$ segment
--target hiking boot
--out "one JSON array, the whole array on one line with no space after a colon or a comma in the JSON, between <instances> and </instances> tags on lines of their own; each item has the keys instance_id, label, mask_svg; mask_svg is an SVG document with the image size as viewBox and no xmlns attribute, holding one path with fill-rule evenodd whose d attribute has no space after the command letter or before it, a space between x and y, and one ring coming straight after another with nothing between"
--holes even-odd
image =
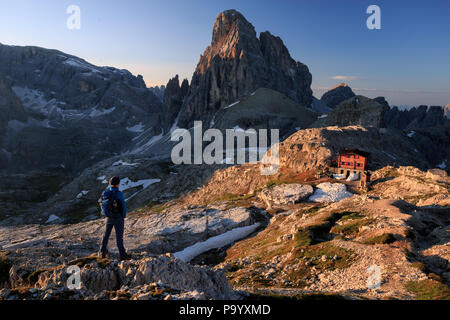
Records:
<instances>
[{"instance_id":1,"label":"hiking boot","mask_svg":"<svg viewBox=\"0 0 450 320\"><path fill-rule=\"evenodd\" d=\"M107 251L105 252L99 252L98 255L99 257L104 258L109 258L109 252Z\"/></svg>"},{"instance_id":2,"label":"hiking boot","mask_svg":"<svg viewBox=\"0 0 450 320\"><path fill-rule=\"evenodd\" d=\"M123 255L125 256L120 257L120 261L122 261L131 260L131 256L128 254Z\"/></svg>"}]
</instances>

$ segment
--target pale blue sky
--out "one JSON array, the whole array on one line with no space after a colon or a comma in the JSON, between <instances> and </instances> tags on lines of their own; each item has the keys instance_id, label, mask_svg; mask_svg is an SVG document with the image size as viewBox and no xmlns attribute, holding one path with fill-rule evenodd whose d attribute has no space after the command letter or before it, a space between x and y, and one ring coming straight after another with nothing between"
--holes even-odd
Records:
<instances>
[{"instance_id":1,"label":"pale blue sky","mask_svg":"<svg viewBox=\"0 0 450 320\"><path fill-rule=\"evenodd\" d=\"M212 26L218 13L231 8L241 11L255 27L258 33L267 30L282 38L294 58L308 65L313 76L313 87L315 95L320 97L324 90L340 82L347 82L357 93L372 97L384 95L392 105L442 105L450 102L450 0L419 1L313 0L239 0L220 1L210 0L131 0L127 1L85 0L16 0L12 1L0 0L0 43L12 45L33 45L56 49L78 56L98 65L107 65L129 69L132 73L143 75L147 85L165 84L169 78L177 74L190 80L200 55L211 41ZM366 9L372 3L381 7L382 21L382 30L368 30L366 26ZM66 26L66 9L71 3L81 7L81 30L68 30Z\"/></svg>"}]
</instances>

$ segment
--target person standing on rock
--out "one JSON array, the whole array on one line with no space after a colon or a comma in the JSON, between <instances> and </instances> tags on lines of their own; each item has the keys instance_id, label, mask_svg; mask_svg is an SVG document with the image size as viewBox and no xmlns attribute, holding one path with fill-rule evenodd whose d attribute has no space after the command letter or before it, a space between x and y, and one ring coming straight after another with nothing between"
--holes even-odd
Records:
<instances>
[{"instance_id":1,"label":"person standing on rock","mask_svg":"<svg viewBox=\"0 0 450 320\"><path fill-rule=\"evenodd\" d=\"M100 252L103 259L109 254L107 248L108 243L113 227L115 228L117 246L119 250L120 260L128 260L129 258L128 254L127 254L123 244L124 226L124 220L127 214L126 203L123 194L119 189L120 181L120 177L112 177L109 182L109 187L103 192L101 200L101 208L103 215L107 216L106 230L104 235Z\"/></svg>"}]
</instances>

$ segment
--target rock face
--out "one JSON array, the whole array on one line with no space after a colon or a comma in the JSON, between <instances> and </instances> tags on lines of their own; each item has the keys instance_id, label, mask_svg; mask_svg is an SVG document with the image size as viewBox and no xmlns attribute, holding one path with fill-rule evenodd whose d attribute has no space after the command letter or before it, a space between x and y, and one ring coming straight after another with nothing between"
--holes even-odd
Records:
<instances>
[{"instance_id":1,"label":"rock face","mask_svg":"<svg viewBox=\"0 0 450 320\"><path fill-rule=\"evenodd\" d=\"M212 114L244 96L248 96L257 89L263 87L280 91L296 102L304 106L309 106L312 102L312 91L310 87L312 78L306 65L293 60L280 38L272 35L268 32L263 32L258 40L254 27L247 21L243 15L233 9L219 13L214 26L211 44L202 55L192 78L190 89L185 101L180 120L181 124L189 127L194 120L211 120Z\"/></svg>"},{"instance_id":2,"label":"rock face","mask_svg":"<svg viewBox=\"0 0 450 320\"><path fill-rule=\"evenodd\" d=\"M340 126L359 125L365 127L375 127L380 128L385 127L384 120L385 107L381 105L376 101L363 96L356 96L340 103L338 107L331 112L324 118L318 120L313 126Z\"/></svg>"},{"instance_id":3,"label":"rock face","mask_svg":"<svg viewBox=\"0 0 450 320\"><path fill-rule=\"evenodd\" d=\"M188 92L189 88L189 84L187 79L184 79L180 87L178 75L168 81L164 94L164 102L168 110L166 116L166 123L171 125L175 120L180 110L184 100Z\"/></svg>"},{"instance_id":4,"label":"rock face","mask_svg":"<svg viewBox=\"0 0 450 320\"><path fill-rule=\"evenodd\" d=\"M408 110L404 110L400 111L395 105L393 108L387 108L385 114L385 122L388 127L407 130L409 129L424 128L438 126L445 124L448 120L445 115L445 109L439 106L429 106L431 107L424 106L414 107Z\"/></svg>"},{"instance_id":5,"label":"rock face","mask_svg":"<svg viewBox=\"0 0 450 320\"><path fill-rule=\"evenodd\" d=\"M0 173L6 181L10 181L19 174L24 174L13 184L15 188L0 187L0 199L9 199L6 204L1 200L2 214L17 213L16 208L29 204L35 213L37 204L44 201L49 197L38 190L58 190L65 179L72 179L85 169L101 161L126 151L145 138L144 143L162 132L165 125L164 118L167 111L162 102L147 88L141 76L134 77L129 71L108 67L98 67L78 58L59 51L35 47L6 46L0 44ZM45 178L49 173L61 175L55 180L33 179L40 174ZM132 140L143 133L141 140ZM36 183L30 189L28 181ZM34 203L29 203L28 199L33 199Z\"/></svg>"},{"instance_id":6,"label":"rock face","mask_svg":"<svg viewBox=\"0 0 450 320\"><path fill-rule=\"evenodd\" d=\"M265 88L261 88L256 90L253 94L238 101L218 111L215 115L210 123L211 127L224 130L238 127L244 129L279 129L280 138L298 129L309 127L317 118L317 114L295 102L279 92Z\"/></svg>"},{"instance_id":7,"label":"rock face","mask_svg":"<svg viewBox=\"0 0 450 320\"><path fill-rule=\"evenodd\" d=\"M0 74L0 168L7 168L12 156L11 152L6 149L6 146L9 140L8 136L10 135L8 125L10 121L23 122L27 120L23 107L19 99L14 93L11 88L11 83L5 78Z\"/></svg>"},{"instance_id":8,"label":"rock face","mask_svg":"<svg viewBox=\"0 0 450 320\"><path fill-rule=\"evenodd\" d=\"M159 86L156 86L147 88L153 93L153 94L161 100L159 101L163 101L164 97L164 95L166 87L163 85Z\"/></svg>"},{"instance_id":9,"label":"rock face","mask_svg":"<svg viewBox=\"0 0 450 320\"><path fill-rule=\"evenodd\" d=\"M131 139L147 127L151 127L156 134L161 131L161 117L165 112L163 105L153 93L147 89L141 75L136 77L126 70L95 66L79 58L58 51L35 47L24 47L0 45L0 72L3 76L0 90L10 92L2 95L0 105L2 114L8 113L8 121L0 119L0 130L5 131L5 124L8 130L0 150L4 149L10 156L8 172L20 171L25 172L32 168L36 170L53 170L63 168L70 172L78 172L90 165L122 151L131 143ZM51 152L43 152L48 150L51 145Z\"/></svg>"},{"instance_id":10,"label":"rock face","mask_svg":"<svg viewBox=\"0 0 450 320\"><path fill-rule=\"evenodd\" d=\"M259 193L259 197L265 202L268 207L271 207L272 204L277 205L281 205L292 204L297 203L307 198L313 194L313 187L309 185L295 184L290 184L286 185L275 186L274 188L265 188Z\"/></svg>"},{"instance_id":11,"label":"rock face","mask_svg":"<svg viewBox=\"0 0 450 320\"><path fill-rule=\"evenodd\" d=\"M335 108L342 102L351 98L355 96L354 92L352 90L347 84L343 83L340 84L332 88L321 96L321 101L323 102L331 108Z\"/></svg>"},{"instance_id":12,"label":"rock face","mask_svg":"<svg viewBox=\"0 0 450 320\"><path fill-rule=\"evenodd\" d=\"M450 103L448 104L444 107L444 114L447 119L450 120Z\"/></svg>"}]
</instances>

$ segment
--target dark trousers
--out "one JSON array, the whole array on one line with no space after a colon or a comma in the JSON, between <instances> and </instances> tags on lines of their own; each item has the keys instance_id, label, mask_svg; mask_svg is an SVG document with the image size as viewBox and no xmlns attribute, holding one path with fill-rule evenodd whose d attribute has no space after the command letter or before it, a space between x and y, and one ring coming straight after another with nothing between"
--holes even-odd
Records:
<instances>
[{"instance_id":1,"label":"dark trousers","mask_svg":"<svg viewBox=\"0 0 450 320\"><path fill-rule=\"evenodd\" d=\"M120 257L122 258L126 257L126 251L123 244L124 226L124 219L120 217L118 218L107 218L107 221L105 234L102 242L101 253L106 254L107 252L107 247L109 239L110 236L113 228L115 229L117 246L119 250Z\"/></svg>"}]
</instances>

